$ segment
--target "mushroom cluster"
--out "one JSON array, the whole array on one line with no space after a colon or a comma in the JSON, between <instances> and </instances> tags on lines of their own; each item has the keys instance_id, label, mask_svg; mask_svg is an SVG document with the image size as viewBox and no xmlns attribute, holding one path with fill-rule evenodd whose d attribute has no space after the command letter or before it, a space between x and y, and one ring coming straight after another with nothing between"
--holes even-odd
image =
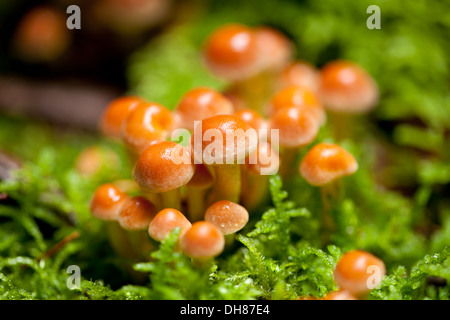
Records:
<instances>
[{"instance_id":1,"label":"mushroom cluster","mask_svg":"<svg viewBox=\"0 0 450 320\"><path fill-rule=\"evenodd\" d=\"M285 177L291 177L293 166L310 185L323 187L344 176L354 173L359 166L351 154L336 144L322 143L313 145L320 129L327 122L327 111L347 113L367 112L375 105L378 94L375 82L360 66L348 61L331 62L320 70L307 62L294 60L294 46L286 35L270 27L250 27L238 24L229 24L216 29L206 40L202 53L204 61L210 72L228 82L228 87L221 92L209 87L196 87L185 93L173 111L159 103L134 96L124 96L112 101L105 109L99 128L104 135L122 141L126 147L134 166L132 176L140 194L134 197L114 183L100 186L93 197L91 208L93 214L118 228L125 230L123 242L119 244L121 251L143 253L136 245L135 238L160 241L176 228L181 228L178 249L194 260L203 261L219 255L224 249L227 239L247 225L250 213L267 200L268 176L278 173ZM299 165L295 161L300 149L311 148Z\"/></svg>"}]
</instances>

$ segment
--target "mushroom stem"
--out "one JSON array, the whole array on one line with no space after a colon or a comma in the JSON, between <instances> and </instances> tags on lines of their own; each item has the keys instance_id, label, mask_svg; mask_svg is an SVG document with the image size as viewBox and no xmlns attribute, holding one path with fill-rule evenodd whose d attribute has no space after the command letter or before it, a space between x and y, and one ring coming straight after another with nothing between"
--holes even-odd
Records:
<instances>
[{"instance_id":1,"label":"mushroom stem","mask_svg":"<svg viewBox=\"0 0 450 320\"><path fill-rule=\"evenodd\" d=\"M262 175L252 174L246 171L247 170L242 170L241 178L242 184L241 200L244 206L249 211L255 210L264 200L267 194L268 190L269 179L269 175Z\"/></svg>"},{"instance_id":2,"label":"mushroom stem","mask_svg":"<svg viewBox=\"0 0 450 320\"><path fill-rule=\"evenodd\" d=\"M267 114L266 106L266 102L274 90L273 77L272 73L267 71L263 71L247 79L242 80L235 83L235 86L240 93L241 96L243 97L247 107L256 111L263 115Z\"/></svg>"},{"instance_id":3,"label":"mushroom stem","mask_svg":"<svg viewBox=\"0 0 450 320\"><path fill-rule=\"evenodd\" d=\"M322 202L322 217L323 225L322 223L323 231L323 238L326 243L329 239L330 235L336 228L336 224L333 218L330 213L332 206L339 198L340 180L335 180L320 187L321 198Z\"/></svg>"},{"instance_id":4,"label":"mushroom stem","mask_svg":"<svg viewBox=\"0 0 450 320\"><path fill-rule=\"evenodd\" d=\"M215 175L215 179L213 189L212 197L211 201L214 202L221 200L228 200L234 202L238 202L239 200L241 189L241 168L239 164L223 164L219 165L213 165Z\"/></svg>"},{"instance_id":5,"label":"mushroom stem","mask_svg":"<svg viewBox=\"0 0 450 320\"><path fill-rule=\"evenodd\" d=\"M279 175L284 179L288 179L295 176L294 172L296 172L296 158L299 151L299 148L285 148L287 147L280 149L280 159L284 165L280 166L279 173Z\"/></svg>"},{"instance_id":6,"label":"mushroom stem","mask_svg":"<svg viewBox=\"0 0 450 320\"><path fill-rule=\"evenodd\" d=\"M178 188L165 192L159 194L160 199L161 209L168 208L176 209L177 210L181 210L181 199L180 190L181 189Z\"/></svg>"},{"instance_id":7,"label":"mushroom stem","mask_svg":"<svg viewBox=\"0 0 450 320\"><path fill-rule=\"evenodd\" d=\"M354 130L354 124L355 126L354 119L355 115L330 111L329 110L329 115L334 137L338 142L344 140L353 136Z\"/></svg>"},{"instance_id":8,"label":"mushroom stem","mask_svg":"<svg viewBox=\"0 0 450 320\"><path fill-rule=\"evenodd\" d=\"M186 188L187 206L189 219L192 223L198 221L203 220L203 216L205 212L206 206L206 194L208 189L199 188L191 187L187 186Z\"/></svg>"}]
</instances>

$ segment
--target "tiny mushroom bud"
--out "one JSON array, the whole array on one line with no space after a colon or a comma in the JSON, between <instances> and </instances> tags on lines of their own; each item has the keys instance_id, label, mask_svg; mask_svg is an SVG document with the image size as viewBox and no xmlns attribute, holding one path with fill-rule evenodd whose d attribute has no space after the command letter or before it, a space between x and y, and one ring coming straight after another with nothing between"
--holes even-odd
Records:
<instances>
[{"instance_id":1,"label":"tiny mushroom bud","mask_svg":"<svg viewBox=\"0 0 450 320\"><path fill-rule=\"evenodd\" d=\"M76 159L75 166L76 171L81 175L87 177L92 176L100 172L104 168L115 169L119 167L120 163L119 157L112 150L104 149L98 146L93 146L86 148L80 153Z\"/></svg>"},{"instance_id":2,"label":"tiny mushroom bud","mask_svg":"<svg viewBox=\"0 0 450 320\"><path fill-rule=\"evenodd\" d=\"M198 87L187 92L182 98L176 108L176 112L181 121L181 126L189 130L194 130L194 121L199 121L216 115L225 114L232 114L234 110L233 105L224 95L212 89L204 87Z\"/></svg>"},{"instance_id":3,"label":"tiny mushroom bud","mask_svg":"<svg viewBox=\"0 0 450 320\"><path fill-rule=\"evenodd\" d=\"M238 24L227 24L217 29L210 35L205 44L204 53L205 63L212 73L222 78L233 81L242 80L250 77L261 71L263 58L262 59L258 41L254 30L246 26Z\"/></svg>"},{"instance_id":4,"label":"tiny mushroom bud","mask_svg":"<svg viewBox=\"0 0 450 320\"><path fill-rule=\"evenodd\" d=\"M175 123L174 117L171 111L158 103L150 102L148 103L140 103L127 117L122 128L122 138L129 149L136 154L139 154L148 146L156 142L165 140L169 136L170 132L174 129Z\"/></svg>"},{"instance_id":5,"label":"tiny mushroom bud","mask_svg":"<svg viewBox=\"0 0 450 320\"><path fill-rule=\"evenodd\" d=\"M193 176L195 171L195 167L191 160L191 155L185 148L175 142L167 141L163 141L151 145L145 149L139 157L133 169L133 177L138 186L144 194L160 194L162 198L162 205L165 207L171 207L177 209L181 207L180 201L179 188L187 184Z\"/></svg>"},{"instance_id":6,"label":"tiny mushroom bud","mask_svg":"<svg viewBox=\"0 0 450 320\"><path fill-rule=\"evenodd\" d=\"M231 115L219 115L202 120L195 128L192 140L194 144L194 157L197 162L209 165L214 169L215 179L212 201L227 200L238 202L239 198L241 185L240 172L240 164L244 164L247 156L256 149L258 138L256 132L246 123L235 116ZM197 145L197 140L201 140L201 145Z\"/></svg>"},{"instance_id":7,"label":"tiny mushroom bud","mask_svg":"<svg viewBox=\"0 0 450 320\"><path fill-rule=\"evenodd\" d=\"M216 226L224 235L232 234L242 229L247 223L249 219L249 215L247 209L240 205L234 202L226 200L222 200L217 202L216 202L209 206L205 213L204 219L209 222Z\"/></svg>"},{"instance_id":8,"label":"tiny mushroom bud","mask_svg":"<svg viewBox=\"0 0 450 320\"><path fill-rule=\"evenodd\" d=\"M318 92L319 88L320 78L319 72L314 66L309 63L305 61L297 61L292 63L283 69L278 77L276 86L280 89L293 85L303 87L309 90L314 92Z\"/></svg>"},{"instance_id":9,"label":"tiny mushroom bud","mask_svg":"<svg viewBox=\"0 0 450 320\"><path fill-rule=\"evenodd\" d=\"M320 86L319 91L321 99L327 109L341 113L363 113L368 111L374 107L377 103L379 94L377 84L369 74L361 67L353 62L341 60L338 60L327 63L322 69L320 75Z\"/></svg>"},{"instance_id":10,"label":"tiny mushroom bud","mask_svg":"<svg viewBox=\"0 0 450 320\"><path fill-rule=\"evenodd\" d=\"M317 120L321 125L325 123L326 119L326 114L324 109L322 106L318 96L314 92L303 87L297 86L288 86L278 91L272 96L269 107L269 114L272 114L278 110L285 107L295 106L299 108L305 109L307 111L312 113Z\"/></svg>"},{"instance_id":11,"label":"tiny mushroom bud","mask_svg":"<svg viewBox=\"0 0 450 320\"><path fill-rule=\"evenodd\" d=\"M380 284L386 272L385 266L382 260L368 252L360 250L354 250L347 252L341 257L336 265L334 272L334 278L336 283L340 289L345 290L357 297L363 297L372 289Z\"/></svg>"},{"instance_id":12,"label":"tiny mushroom bud","mask_svg":"<svg viewBox=\"0 0 450 320\"><path fill-rule=\"evenodd\" d=\"M347 151L338 145L330 143L319 143L309 150L301 162L299 169L301 176L310 184L316 186L326 185L339 178L350 175L357 171L358 167L358 164L353 156Z\"/></svg>"},{"instance_id":13,"label":"tiny mushroom bud","mask_svg":"<svg viewBox=\"0 0 450 320\"><path fill-rule=\"evenodd\" d=\"M181 247L184 254L198 261L205 261L219 255L224 250L225 242L225 238L222 232L214 225L206 221L199 221L194 223L190 229L186 232L184 234L181 239Z\"/></svg>"},{"instance_id":14,"label":"tiny mushroom bud","mask_svg":"<svg viewBox=\"0 0 450 320\"><path fill-rule=\"evenodd\" d=\"M293 45L291 41L282 33L274 28L268 27L260 27L255 29L256 36L262 56L264 68L265 69L273 71L277 71L281 69L288 64L292 57L293 53Z\"/></svg>"},{"instance_id":15,"label":"tiny mushroom bud","mask_svg":"<svg viewBox=\"0 0 450 320\"><path fill-rule=\"evenodd\" d=\"M106 135L117 138L121 138L121 129L123 124L125 120L128 116L139 104L143 102L141 98L134 96L125 96L114 99L105 109L101 117L100 124L99 124L101 132Z\"/></svg>"},{"instance_id":16,"label":"tiny mushroom bud","mask_svg":"<svg viewBox=\"0 0 450 320\"><path fill-rule=\"evenodd\" d=\"M90 206L90 210L93 215L98 218L104 220L108 220L117 221L119 213L122 207L128 198L128 196L117 188L115 185L107 183L109 184L104 184L97 188L91 201Z\"/></svg>"},{"instance_id":17,"label":"tiny mushroom bud","mask_svg":"<svg viewBox=\"0 0 450 320\"><path fill-rule=\"evenodd\" d=\"M156 214L157 210L155 206L145 198L141 196L138 196L127 199L122 207L118 216L118 222L124 229L129 230L143 230L147 229L150 223Z\"/></svg>"},{"instance_id":18,"label":"tiny mushroom bud","mask_svg":"<svg viewBox=\"0 0 450 320\"><path fill-rule=\"evenodd\" d=\"M154 240L158 241L162 241L166 237L176 228L181 228L180 237L181 238L185 232L191 228L191 224L189 220L179 211L175 209L170 208L166 208L157 213L151 222L148 228L148 233Z\"/></svg>"}]
</instances>

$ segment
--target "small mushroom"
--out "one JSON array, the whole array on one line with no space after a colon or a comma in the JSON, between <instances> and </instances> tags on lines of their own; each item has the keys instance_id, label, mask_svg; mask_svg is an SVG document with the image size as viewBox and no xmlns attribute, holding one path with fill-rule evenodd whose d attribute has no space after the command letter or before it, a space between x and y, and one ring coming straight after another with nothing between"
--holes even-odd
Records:
<instances>
[{"instance_id":1,"label":"small mushroom","mask_svg":"<svg viewBox=\"0 0 450 320\"><path fill-rule=\"evenodd\" d=\"M154 102L148 102L144 103L140 103L127 117L122 127L122 138L125 144L133 154L138 155L141 153L150 145L157 142L166 140L175 127L175 123L174 116L171 111L162 105Z\"/></svg>"},{"instance_id":2,"label":"small mushroom","mask_svg":"<svg viewBox=\"0 0 450 320\"><path fill-rule=\"evenodd\" d=\"M233 234L242 229L247 223L249 219L249 215L247 209L237 203L231 201L225 200L220 201L216 202L209 206L205 213L204 220L211 223L219 229L224 235L228 235Z\"/></svg>"},{"instance_id":3,"label":"small mushroom","mask_svg":"<svg viewBox=\"0 0 450 320\"><path fill-rule=\"evenodd\" d=\"M287 36L281 32L271 27L265 26L254 29L263 61L264 69L276 72L280 70L290 62L292 58L294 46Z\"/></svg>"},{"instance_id":4,"label":"small mushroom","mask_svg":"<svg viewBox=\"0 0 450 320\"><path fill-rule=\"evenodd\" d=\"M90 177L95 175L101 172L103 168L115 169L119 168L120 164L120 160L116 153L111 150L103 148L99 146L91 146L82 150L80 154L76 157L75 167L76 171L83 177Z\"/></svg>"},{"instance_id":5,"label":"small mushroom","mask_svg":"<svg viewBox=\"0 0 450 320\"><path fill-rule=\"evenodd\" d=\"M311 64L309 62L298 60L290 64L283 69L278 76L276 83L276 87L278 90L292 85L297 86L303 87L313 92L317 93L319 89L320 77L319 71Z\"/></svg>"},{"instance_id":6,"label":"small mushroom","mask_svg":"<svg viewBox=\"0 0 450 320\"><path fill-rule=\"evenodd\" d=\"M360 298L364 298L369 292L380 284L386 273L385 263L382 260L370 253L362 250L353 250L347 252L341 257L336 265L334 272L334 280L341 290L345 290L349 292L354 296Z\"/></svg>"},{"instance_id":7,"label":"small mushroom","mask_svg":"<svg viewBox=\"0 0 450 320\"><path fill-rule=\"evenodd\" d=\"M192 140L194 148L193 154L196 162L205 164L214 170L214 183L211 201L228 200L235 202L239 201L241 186L241 164L245 164L245 158L256 149L258 140L256 132L246 123L235 116L231 115L219 115L202 120L194 130Z\"/></svg>"},{"instance_id":8,"label":"small mushroom","mask_svg":"<svg viewBox=\"0 0 450 320\"><path fill-rule=\"evenodd\" d=\"M157 210L155 206L145 198L141 196L138 196L127 199L121 209L118 216L118 222L124 229L129 230L143 230L147 229L150 223L155 216L157 212Z\"/></svg>"},{"instance_id":9,"label":"small mushroom","mask_svg":"<svg viewBox=\"0 0 450 320\"><path fill-rule=\"evenodd\" d=\"M192 258L197 263L201 265L207 261L221 254L224 249L225 243L225 239L223 233L214 225L206 221L198 221L191 225L193 226L181 236L181 246L183 253Z\"/></svg>"},{"instance_id":10,"label":"small mushroom","mask_svg":"<svg viewBox=\"0 0 450 320\"><path fill-rule=\"evenodd\" d=\"M268 122L260 113L255 110L247 108L243 108L233 113L235 114L233 115L245 122L252 128L257 131L258 140L266 140L268 133Z\"/></svg>"},{"instance_id":11,"label":"small mushroom","mask_svg":"<svg viewBox=\"0 0 450 320\"><path fill-rule=\"evenodd\" d=\"M115 186L115 185L107 183L102 185L97 188L90 203L90 210L93 215L98 218L102 220L111 221L117 221L120 211L122 207L128 198L129 197Z\"/></svg>"},{"instance_id":12,"label":"small mushroom","mask_svg":"<svg viewBox=\"0 0 450 320\"><path fill-rule=\"evenodd\" d=\"M207 66L212 73L219 77L227 80L234 81L246 79L260 72L263 66L263 60L259 48L259 44L254 30L246 26L239 24L227 24L216 29L207 39L204 48L204 59Z\"/></svg>"},{"instance_id":13,"label":"small mushroom","mask_svg":"<svg viewBox=\"0 0 450 320\"><path fill-rule=\"evenodd\" d=\"M234 110L232 103L222 94L210 88L204 87L199 87L191 90L184 94L177 106L175 111L180 118L181 126L189 130L194 130L194 121L199 121L216 115L225 114L232 114Z\"/></svg>"},{"instance_id":14,"label":"small mushroom","mask_svg":"<svg viewBox=\"0 0 450 320\"><path fill-rule=\"evenodd\" d=\"M161 205L165 208L181 209L181 201L179 192L179 188L187 184L193 176L195 171L195 167L191 160L191 156L187 149L176 143L171 141L163 141L151 145L144 150L139 157L133 169L133 177L136 183L144 195L150 194L159 194L161 197Z\"/></svg>"},{"instance_id":15,"label":"small mushroom","mask_svg":"<svg viewBox=\"0 0 450 320\"><path fill-rule=\"evenodd\" d=\"M99 123L100 131L107 136L117 138L121 138L121 132L122 126L125 120L128 116L143 100L136 96L125 96L117 98L110 102L108 106L104 110Z\"/></svg>"},{"instance_id":16,"label":"small mushroom","mask_svg":"<svg viewBox=\"0 0 450 320\"><path fill-rule=\"evenodd\" d=\"M179 211L175 209L170 208L166 208L157 213L153 220L151 222L148 228L148 233L150 237L157 241L161 241L165 239L175 228L180 228L181 230L179 237L180 239L191 227L191 222Z\"/></svg>"}]
</instances>

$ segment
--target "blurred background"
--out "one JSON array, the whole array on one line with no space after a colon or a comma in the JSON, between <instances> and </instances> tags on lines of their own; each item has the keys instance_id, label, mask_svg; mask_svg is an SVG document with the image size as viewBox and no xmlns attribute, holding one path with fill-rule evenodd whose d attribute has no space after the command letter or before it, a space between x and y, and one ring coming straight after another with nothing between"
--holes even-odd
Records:
<instances>
[{"instance_id":1,"label":"blurred background","mask_svg":"<svg viewBox=\"0 0 450 320\"><path fill-rule=\"evenodd\" d=\"M94 144L102 144L118 152L120 159L126 163L126 155L119 145L101 139L97 131L97 123L102 111L113 98L126 94L135 94L173 108L187 90L200 84L222 90L227 84L209 74L201 60L201 48L208 34L221 25L229 22L272 26L284 32L295 44L295 58L308 61L319 68L333 59L348 59L360 64L374 77L380 88L381 96L378 106L366 117L365 127L348 146L362 161L362 173L354 181L354 189L373 197L370 187L364 191L364 172L376 181L377 186L397 192L406 198L382 198L385 204L372 210L396 212L396 220L386 232L384 242L368 235L364 242L382 255L386 262L411 262L429 250L416 232L428 238L436 230L443 230L431 245L437 250L450 242L450 17L450 0L341 0L304 1L284 0L60 0L1 0L0 5L0 135L0 178L7 176L8 168L14 168L22 162L34 162L40 170L27 172L34 177L52 176L65 191L64 199L58 195L45 200L59 211L83 213L77 219L88 219L87 197L98 183L130 175L129 164L107 170L88 186L70 171L80 151ZM81 29L67 30L66 21L70 16L66 11L69 5L78 5L81 11ZM370 15L366 11L370 5L378 5L381 11L381 29L367 29L366 22ZM51 219L41 214L38 219L45 238L54 231ZM414 234L399 241L398 222L414 229ZM39 180L27 190L30 204L34 202L32 187L39 191ZM408 208L407 213L398 208ZM352 143L360 144L352 149Z\"/></svg>"}]
</instances>

